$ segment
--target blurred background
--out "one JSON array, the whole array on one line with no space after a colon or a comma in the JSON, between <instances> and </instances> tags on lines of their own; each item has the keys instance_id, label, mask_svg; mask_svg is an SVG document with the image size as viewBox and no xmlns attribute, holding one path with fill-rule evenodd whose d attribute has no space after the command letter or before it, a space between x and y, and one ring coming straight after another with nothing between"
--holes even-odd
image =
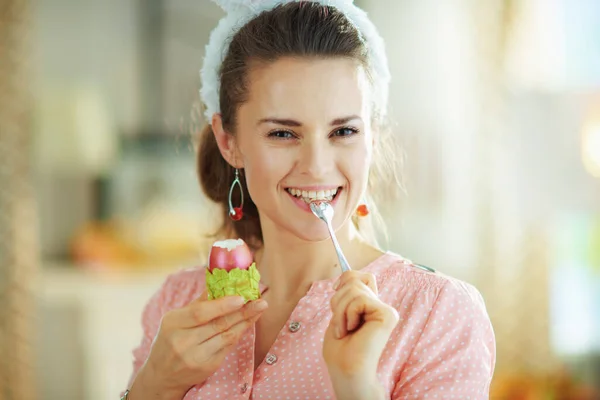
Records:
<instances>
[{"instance_id":1,"label":"blurred background","mask_svg":"<svg viewBox=\"0 0 600 400\"><path fill-rule=\"evenodd\" d=\"M0 399L116 399L131 374L131 351L141 338L141 309L169 272L201 264L211 243L205 236L216 228L214 207L201 195L195 173L195 134L204 123L198 110L199 70L210 31L223 13L209 0L1 0L0 5ZM491 399L600 399L600 0L356 0L370 15L386 40L393 77L391 96L393 130L402 143L397 155L405 157L403 173L407 195L385 211L390 250L476 285L484 296L497 335L498 357Z\"/></svg>"}]
</instances>

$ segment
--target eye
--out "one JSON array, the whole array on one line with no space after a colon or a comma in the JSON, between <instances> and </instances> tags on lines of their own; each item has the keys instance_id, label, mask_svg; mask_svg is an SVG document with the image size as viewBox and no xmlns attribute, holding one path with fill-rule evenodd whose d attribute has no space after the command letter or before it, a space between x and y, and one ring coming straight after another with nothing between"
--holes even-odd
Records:
<instances>
[{"instance_id":1,"label":"eye","mask_svg":"<svg viewBox=\"0 0 600 400\"><path fill-rule=\"evenodd\" d=\"M293 139L295 136L292 132L283 130L277 130L269 132L268 137L271 137L277 139Z\"/></svg>"},{"instance_id":2,"label":"eye","mask_svg":"<svg viewBox=\"0 0 600 400\"><path fill-rule=\"evenodd\" d=\"M352 136L360 132L359 131L359 130L355 128L349 127L343 127L336 130L332 133L332 136L339 137L347 137Z\"/></svg>"}]
</instances>

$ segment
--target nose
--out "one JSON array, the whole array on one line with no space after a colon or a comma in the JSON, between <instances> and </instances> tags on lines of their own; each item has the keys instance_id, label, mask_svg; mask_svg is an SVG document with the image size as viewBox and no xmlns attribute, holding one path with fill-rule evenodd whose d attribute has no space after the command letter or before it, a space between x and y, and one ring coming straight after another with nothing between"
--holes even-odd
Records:
<instances>
[{"instance_id":1,"label":"nose","mask_svg":"<svg viewBox=\"0 0 600 400\"><path fill-rule=\"evenodd\" d=\"M301 174L317 179L324 177L330 174L334 167L335 161L333 150L327 141L315 140L308 140L302 143L299 155L298 165Z\"/></svg>"}]
</instances>

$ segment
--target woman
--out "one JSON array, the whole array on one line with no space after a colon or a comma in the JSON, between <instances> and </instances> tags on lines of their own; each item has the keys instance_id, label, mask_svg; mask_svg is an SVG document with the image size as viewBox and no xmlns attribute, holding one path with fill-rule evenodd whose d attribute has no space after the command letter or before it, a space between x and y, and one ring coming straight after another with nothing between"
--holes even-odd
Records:
<instances>
[{"instance_id":1,"label":"woman","mask_svg":"<svg viewBox=\"0 0 600 400\"><path fill-rule=\"evenodd\" d=\"M134 371L127 399L230 399L243 398L344 399L487 398L495 361L494 334L481 297L472 286L421 268L393 253L381 251L360 227L373 205L360 202L372 194L380 172L390 168L381 152L382 121L385 115L389 77L382 40L365 14L349 1L222 1L228 14L212 34L202 72L202 96L210 123L203 135L198 161L200 179L206 195L224 207L223 236L242 238L253 247L261 279L262 299L244 304L241 298L230 297L207 301L203 269L186 270L170 276L143 312L144 340L134 352ZM335 210L333 225L352 270L341 275L326 226L311 213L307 204L318 198L330 200ZM243 207L238 208L236 192L238 176L245 194Z\"/></svg>"}]
</instances>

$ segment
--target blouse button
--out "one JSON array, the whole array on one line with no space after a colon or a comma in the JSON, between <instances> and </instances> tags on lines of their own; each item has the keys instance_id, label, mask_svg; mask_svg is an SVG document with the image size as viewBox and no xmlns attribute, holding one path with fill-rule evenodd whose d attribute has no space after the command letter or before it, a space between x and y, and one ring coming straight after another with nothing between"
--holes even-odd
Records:
<instances>
[{"instance_id":1,"label":"blouse button","mask_svg":"<svg viewBox=\"0 0 600 400\"><path fill-rule=\"evenodd\" d=\"M241 392L242 394L247 392L247 391L249 387L248 383L244 383L241 388Z\"/></svg>"},{"instance_id":2,"label":"blouse button","mask_svg":"<svg viewBox=\"0 0 600 400\"><path fill-rule=\"evenodd\" d=\"M274 354L268 354L266 358L266 363L269 365L273 365L277 360L277 356Z\"/></svg>"},{"instance_id":3,"label":"blouse button","mask_svg":"<svg viewBox=\"0 0 600 400\"><path fill-rule=\"evenodd\" d=\"M299 322L294 321L289 324L289 329L292 333L296 332L300 329L301 325Z\"/></svg>"}]
</instances>

